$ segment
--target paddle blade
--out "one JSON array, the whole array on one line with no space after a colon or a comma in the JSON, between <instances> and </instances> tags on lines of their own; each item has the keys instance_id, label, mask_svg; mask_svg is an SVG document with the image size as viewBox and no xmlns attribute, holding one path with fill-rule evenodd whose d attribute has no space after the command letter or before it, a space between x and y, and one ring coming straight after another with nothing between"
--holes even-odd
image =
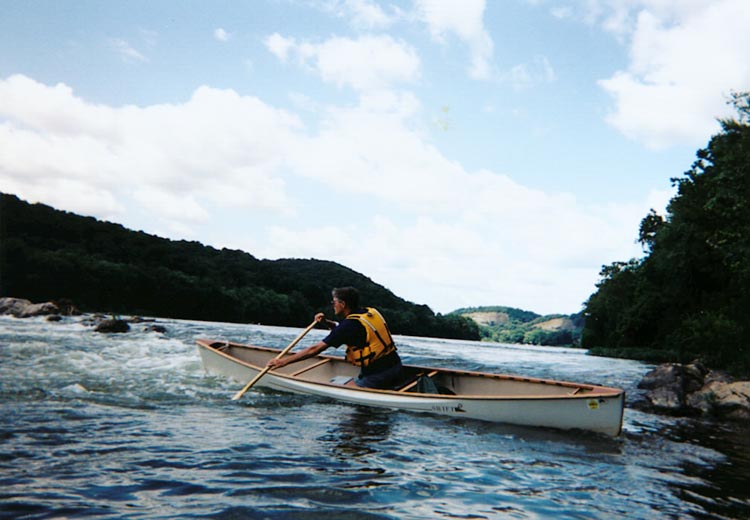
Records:
<instances>
[{"instance_id":1,"label":"paddle blade","mask_svg":"<svg viewBox=\"0 0 750 520\"><path fill-rule=\"evenodd\" d=\"M260 372L243 388L232 397L232 400L238 400L267 372L269 371L269 367L266 367Z\"/></svg>"}]
</instances>

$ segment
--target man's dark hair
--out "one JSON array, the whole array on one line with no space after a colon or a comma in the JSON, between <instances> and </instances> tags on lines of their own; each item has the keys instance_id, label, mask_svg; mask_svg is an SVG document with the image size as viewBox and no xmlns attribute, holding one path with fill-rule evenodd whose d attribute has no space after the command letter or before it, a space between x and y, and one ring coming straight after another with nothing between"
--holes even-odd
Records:
<instances>
[{"instance_id":1,"label":"man's dark hair","mask_svg":"<svg viewBox=\"0 0 750 520\"><path fill-rule=\"evenodd\" d=\"M348 309L355 310L359 308L359 293L357 289L353 287L345 287L341 288L334 288L332 292L334 298L343 301Z\"/></svg>"}]
</instances>

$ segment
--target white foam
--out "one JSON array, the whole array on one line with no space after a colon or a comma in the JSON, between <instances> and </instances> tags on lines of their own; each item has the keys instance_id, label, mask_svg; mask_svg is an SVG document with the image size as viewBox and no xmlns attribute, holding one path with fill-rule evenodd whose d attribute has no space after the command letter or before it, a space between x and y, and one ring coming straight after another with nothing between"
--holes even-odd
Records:
<instances>
[{"instance_id":1,"label":"white foam","mask_svg":"<svg viewBox=\"0 0 750 520\"><path fill-rule=\"evenodd\" d=\"M76 384L68 385L60 390L65 393L80 394L87 394L91 392L79 383L74 383Z\"/></svg>"}]
</instances>

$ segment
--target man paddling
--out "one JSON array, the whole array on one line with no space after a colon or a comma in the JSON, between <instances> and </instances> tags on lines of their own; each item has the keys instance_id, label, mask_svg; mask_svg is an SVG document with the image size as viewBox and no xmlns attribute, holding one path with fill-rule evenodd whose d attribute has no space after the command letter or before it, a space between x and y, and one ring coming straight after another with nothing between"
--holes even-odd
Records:
<instances>
[{"instance_id":1,"label":"man paddling","mask_svg":"<svg viewBox=\"0 0 750 520\"><path fill-rule=\"evenodd\" d=\"M373 307L362 308L359 303L359 293L354 287L334 288L332 292L333 297L332 304L336 315L344 319L339 323L326 319L323 313L318 313L314 319L320 323L325 322L332 328L331 332L321 341L295 354L270 361L267 366L272 370L280 368L289 364L316 356L330 347L346 346L346 359L360 369L359 375L347 385L368 388L389 389L402 382L402 364L384 317Z\"/></svg>"}]
</instances>

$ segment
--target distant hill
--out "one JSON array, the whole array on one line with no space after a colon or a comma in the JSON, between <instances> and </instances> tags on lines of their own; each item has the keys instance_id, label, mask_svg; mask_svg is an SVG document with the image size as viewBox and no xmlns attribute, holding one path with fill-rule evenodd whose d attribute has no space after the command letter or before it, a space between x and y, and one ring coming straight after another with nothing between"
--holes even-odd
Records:
<instances>
[{"instance_id":1,"label":"distant hill","mask_svg":"<svg viewBox=\"0 0 750 520\"><path fill-rule=\"evenodd\" d=\"M584 321L582 314L566 315L555 314L543 316L532 312L510 307L498 306L489 306L458 309L449 314L472 319L479 326L482 339L504 343L526 344L560 346L579 346Z\"/></svg>"},{"instance_id":2,"label":"distant hill","mask_svg":"<svg viewBox=\"0 0 750 520\"><path fill-rule=\"evenodd\" d=\"M461 339L480 339L479 328L472 320L455 315L437 315L427 306L406 301L364 275L331 261L308 259L261 260L243 251L213 248L196 242L174 241L52 208L42 204L30 204L12 195L0 194L0 296L12 296L37 301L70 300L83 311L116 313L203 320L294 326L307 325L316 312L323 311L331 315L330 292L333 287L352 286L359 288L364 304L375 306L385 315L394 334Z\"/></svg>"}]
</instances>

